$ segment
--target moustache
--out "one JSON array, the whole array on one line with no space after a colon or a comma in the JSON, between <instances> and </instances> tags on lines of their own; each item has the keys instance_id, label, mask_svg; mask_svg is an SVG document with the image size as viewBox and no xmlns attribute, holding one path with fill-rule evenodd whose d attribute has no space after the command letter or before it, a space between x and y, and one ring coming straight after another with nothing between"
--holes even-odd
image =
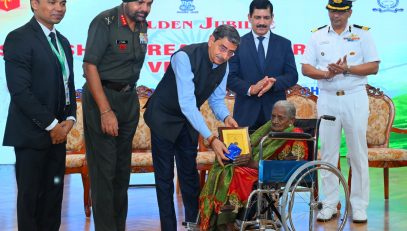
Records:
<instances>
[{"instance_id":1,"label":"moustache","mask_svg":"<svg viewBox=\"0 0 407 231\"><path fill-rule=\"evenodd\" d=\"M221 55L216 55L216 58L219 59L220 62L222 63L226 61Z\"/></svg>"},{"instance_id":2,"label":"moustache","mask_svg":"<svg viewBox=\"0 0 407 231\"><path fill-rule=\"evenodd\" d=\"M140 17L146 18L148 16L148 12L142 11L136 11L135 14L136 15Z\"/></svg>"},{"instance_id":3,"label":"moustache","mask_svg":"<svg viewBox=\"0 0 407 231\"><path fill-rule=\"evenodd\" d=\"M267 25L263 24L260 24L256 25L256 28L267 28Z\"/></svg>"}]
</instances>

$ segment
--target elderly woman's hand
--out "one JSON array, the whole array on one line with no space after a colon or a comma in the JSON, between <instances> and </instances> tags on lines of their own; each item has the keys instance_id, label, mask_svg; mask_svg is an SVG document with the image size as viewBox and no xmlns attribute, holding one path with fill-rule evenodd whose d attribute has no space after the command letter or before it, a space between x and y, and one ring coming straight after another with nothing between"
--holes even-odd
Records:
<instances>
[{"instance_id":1,"label":"elderly woman's hand","mask_svg":"<svg viewBox=\"0 0 407 231\"><path fill-rule=\"evenodd\" d=\"M234 165L239 166L247 166L251 158L251 156L246 154L242 155L237 156L233 162Z\"/></svg>"}]
</instances>

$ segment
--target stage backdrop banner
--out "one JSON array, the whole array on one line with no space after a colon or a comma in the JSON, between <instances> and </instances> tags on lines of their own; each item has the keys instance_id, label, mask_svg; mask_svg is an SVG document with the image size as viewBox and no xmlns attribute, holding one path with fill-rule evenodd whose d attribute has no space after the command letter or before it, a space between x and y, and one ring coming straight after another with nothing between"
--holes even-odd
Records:
<instances>
[{"instance_id":1,"label":"stage backdrop banner","mask_svg":"<svg viewBox=\"0 0 407 231\"><path fill-rule=\"evenodd\" d=\"M216 26L223 24L230 24L236 27L241 35L250 32L250 25L248 21L248 16L250 0L154 0L151 12L148 18L148 51L138 84L155 88L169 63L170 56L183 45L207 41ZM353 12L350 22L356 24L370 27L381 59L380 70L376 76L369 77L369 83L375 87L379 87L395 101L397 113L395 123L396 127L407 128L407 79L405 75L407 71L407 32L404 24L407 20L407 0L360 0L354 3ZM301 73L300 61L306 45L311 35L311 30L330 23L326 7L327 0L311 1L285 0L274 0L274 23L272 27L272 32L284 36L292 41L295 56L299 73ZM81 89L85 81L82 76L82 62L85 50L88 26L92 19L99 13L120 4L121 0L68 0L65 18L55 27L70 40L74 57L75 84L77 89ZM30 8L29 0L0 0L0 96L1 100L0 109L0 141L2 142L9 103L10 99L5 78L3 46L5 38L9 32L25 24L33 15ZM0 146L0 164L14 163L15 159L12 148ZM319 91L314 80L305 77L300 74L299 84L310 88L317 96ZM407 148L407 139L400 136L394 136L391 141L391 146ZM342 147L341 153L346 155L346 150Z\"/></svg>"}]
</instances>

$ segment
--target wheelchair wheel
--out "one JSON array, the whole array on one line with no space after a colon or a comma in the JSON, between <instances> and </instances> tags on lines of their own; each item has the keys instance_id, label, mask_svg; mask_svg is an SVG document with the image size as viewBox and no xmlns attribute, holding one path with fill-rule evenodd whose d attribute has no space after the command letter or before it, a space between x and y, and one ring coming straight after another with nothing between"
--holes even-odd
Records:
<instances>
[{"instance_id":1,"label":"wheelchair wheel","mask_svg":"<svg viewBox=\"0 0 407 231\"><path fill-rule=\"evenodd\" d=\"M340 171L335 167L329 163L318 161L313 161L305 164L296 170L291 176L285 187L281 200L281 209L282 225L285 231L304 230L343 230L346 223L350 204L349 199L349 193L346 181ZM334 184L336 181L339 185L339 202L328 203L321 192L318 192L318 185L322 185L321 176L325 174L332 174L338 179L331 183ZM323 212L329 209L337 212L336 217L328 221L317 221L318 212Z\"/></svg>"}]
</instances>

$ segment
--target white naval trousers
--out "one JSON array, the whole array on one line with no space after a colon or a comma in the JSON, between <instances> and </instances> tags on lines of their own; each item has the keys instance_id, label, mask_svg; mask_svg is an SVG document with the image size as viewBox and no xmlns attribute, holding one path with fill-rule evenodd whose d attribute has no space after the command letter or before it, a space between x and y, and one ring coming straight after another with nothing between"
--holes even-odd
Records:
<instances>
[{"instance_id":1,"label":"white naval trousers","mask_svg":"<svg viewBox=\"0 0 407 231\"><path fill-rule=\"evenodd\" d=\"M358 210L366 210L369 202L369 181L368 160L366 134L369 114L369 105L367 93L364 86L349 91L345 91L345 95L339 96L334 92L321 90L319 96L317 106L319 116L324 115L331 115L336 117L335 121L321 120L320 133L321 154L322 160L336 166L338 162L342 130L343 129L345 134L348 151L347 155L352 171L351 193L350 200L353 211ZM322 194L326 198L322 201L332 206L337 204L339 200L338 180L333 174L322 174Z\"/></svg>"}]
</instances>

